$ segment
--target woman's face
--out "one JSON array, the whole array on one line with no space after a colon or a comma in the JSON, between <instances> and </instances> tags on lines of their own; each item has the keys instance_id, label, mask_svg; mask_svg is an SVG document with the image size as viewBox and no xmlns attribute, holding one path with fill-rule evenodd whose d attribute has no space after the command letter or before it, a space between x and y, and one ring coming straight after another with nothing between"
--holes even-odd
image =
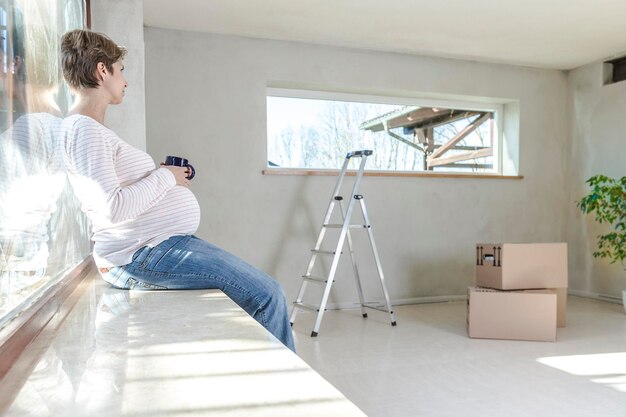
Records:
<instances>
[{"instance_id":1,"label":"woman's face","mask_svg":"<svg viewBox=\"0 0 626 417\"><path fill-rule=\"evenodd\" d=\"M124 72L124 62L121 60L116 62L112 65L113 69L112 73L108 73L106 78L104 79L103 86L109 93L110 97L110 104L120 104L123 100L127 83L124 77L123 70Z\"/></svg>"}]
</instances>

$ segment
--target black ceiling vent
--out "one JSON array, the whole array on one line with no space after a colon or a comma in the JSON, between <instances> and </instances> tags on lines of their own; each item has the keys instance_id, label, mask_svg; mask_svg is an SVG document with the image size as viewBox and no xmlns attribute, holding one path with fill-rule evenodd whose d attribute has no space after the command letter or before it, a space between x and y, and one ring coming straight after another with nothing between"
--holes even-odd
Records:
<instances>
[{"instance_id":1,"label":"black ceiling vent","mask_svg":"<svg viewBox=\"0 0 626 417\"><path fill-rule=\"evenodd\" d=\"M626 80L626 56L623 56L609 60L604 61L604 85L610 84Z\"/></svg>"}]
</instances>

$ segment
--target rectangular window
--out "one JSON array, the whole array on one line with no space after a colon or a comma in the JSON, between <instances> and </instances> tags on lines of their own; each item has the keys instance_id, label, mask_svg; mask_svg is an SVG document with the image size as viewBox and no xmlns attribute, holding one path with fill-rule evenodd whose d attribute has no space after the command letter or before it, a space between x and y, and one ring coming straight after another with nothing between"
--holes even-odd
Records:
<instances>
[{"instance_id":1,"label":"rectangular window","mask_svg":"<svg viewBox=\"0 0 626 417\"><path fill-rule=\"evenodd\" d=\"M268 167L303 169L338 169L342 163L346 153L353 150L370 149L375 152L368 160L367 171L482 173L499 173L500 105L468 102L379 97L272 88L268 90L267 103Z\"/></svg>"}]
</instances>

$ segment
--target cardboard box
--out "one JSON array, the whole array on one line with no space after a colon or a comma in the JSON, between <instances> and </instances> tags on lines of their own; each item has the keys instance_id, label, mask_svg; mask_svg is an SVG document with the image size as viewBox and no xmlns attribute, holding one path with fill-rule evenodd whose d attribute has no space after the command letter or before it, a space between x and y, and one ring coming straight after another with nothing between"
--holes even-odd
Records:
<instances>
[{"instance_id":1,"label":"cardboard box","mask_svg":"<svg viewBox=\"0 0 626 417\"><path fill-rule=\"evenodd\" d=\"M505 291L475 287L468 287L468 307L467 314L468 336L474 338L504 339L538 341L555 341L557 324L557 295L555 290L527 290Z\"/></svg>"},{"instance_id":2,"label":"cardboard box","mask_svg":"<svg viewBox=\"0 0 626 417\"><path fill-rule=\"evenodd\" d=\"M565 327L566 325L567 296L567 288L555 288L550 290L555 292L557 296L557 327Z\"/></svg>"},{"instance_id":3,"label":"cardboard box","mask_svg":"<svg viewBox=\"0 0 626 417\"><path fill-rule=\"evenodd\" d=\"M505 243L503 244L476 244L476 251L475 282L476 286L505 290L525 289L568 288L567 243L531 243L517 244Z\"/></svg>"}]
</instances>

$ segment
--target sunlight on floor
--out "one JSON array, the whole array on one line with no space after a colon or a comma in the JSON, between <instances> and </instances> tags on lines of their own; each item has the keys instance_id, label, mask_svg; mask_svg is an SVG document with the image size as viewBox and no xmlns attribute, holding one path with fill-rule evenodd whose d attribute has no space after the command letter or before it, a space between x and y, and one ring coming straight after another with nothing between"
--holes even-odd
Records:
<instances>
[{"instance_id":1,"label":"sunlight on floor","mask_svg":"<svg viewBox=\"0 0 626 417\"><path fill-rule=\"evenodd\" d=\"M621 392L626 393L626 352L610 353L548 357L536 359L538 362L570 374L578 376L589 376L591 382L602 384Z\"/></svg>"}]
</instances>

